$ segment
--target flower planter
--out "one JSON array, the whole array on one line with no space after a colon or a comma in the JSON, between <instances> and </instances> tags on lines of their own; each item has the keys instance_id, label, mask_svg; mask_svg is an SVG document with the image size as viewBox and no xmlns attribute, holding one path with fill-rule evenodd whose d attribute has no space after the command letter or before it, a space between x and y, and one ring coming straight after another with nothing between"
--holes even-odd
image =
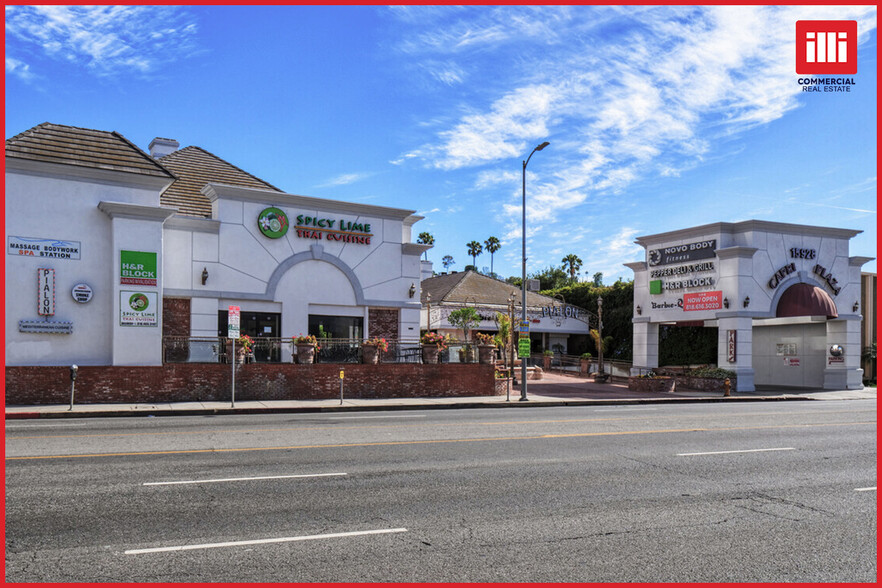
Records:
<instances>
[{"instance_id":1,"label":"flower planter","mask_svg":"<svg viewBox=\"0 0 882 588\"><path fill-rule=\"evenodd\" d=\"M543 357L543 369L546 371L550 371L551 367L552 357L553 356L545 355Z\"/></svg>"},{"instance_id":2,"label":"flower planter","mask_svg":"<svg viewBox=\"0 0 882 588\"><path fill-rule=\"evenodd\" d=\"M495 359L496 351L495 345L489 344L491 345L479 344L478 347L478 360L480 364L493 364Z\"/></svg>"},{"instance_id":3,"label":"flower planter","mask_svg":"<svg viewBox=\"0 0 882 588\"><path fill-rule=\"evenodd\" d=\"M364 364L377 364L379 361L379 350L378 346L372 345L362 345L362 358Z\"/></svg>"},{"instance_id":4,"label":"flower planter","mask_svg":"<svg viewBox=\"0 0 882 588\"><path fill-rule=\"evenodd\" d=\"M463 347L458 350L460 363L475 363L475 352L474 348L470 347Z\"/></svg>"},{"instance_id":5,"label":"flower planter","mask_svg":"<svg viewBox=\"0 0 882 588\"><path fill-rule=\"evenodd\" d=\"M238 367L245 364L246 358L249 354L247 350L243 348L238 348L236 351L236 363Z\"/></svg>"},{"instance_id":6,"label":"flower planter","mask_svg":"<svg viewBox=\"0 0 882 588\"><path fill-rule=\"evenodd\" d=\"M630 391L647 392L673 392L676 387L676 381L674 378L665 376L648 378L646 377L633 376L628 378L628 387Z\"/></svg>"},{"instance_id":7,"label":"flower planter","mask_svg":"<svg viewBox=\"0 0 882 588\"><path fill-rule=\"evenodd\" d=\"M440 353L440 349L435 345L423 345L422 348L422 358L424 364L437 364Z\"/></svg>"},{"instance_id":8,"label":"flower planter","mask_svg":"<svg viewBox=\"0 0 882 588\"><path fill-rule=\"evenodd\" d=\"M589 359L580 359L580 375L588 375L590 370L591 360Z\"/></svg>"},{"instance_id":9,"label":"flower planter","mask_svg":"<svg viewBox=\"0 0 882 588\"><path fill-rule=\"evenodd\" d=\"M296 359L296 363L301 364L310 364L314 363L315 353L315 346L311 344L295 344L297 349Z\"/></svg>"}]
</instances>

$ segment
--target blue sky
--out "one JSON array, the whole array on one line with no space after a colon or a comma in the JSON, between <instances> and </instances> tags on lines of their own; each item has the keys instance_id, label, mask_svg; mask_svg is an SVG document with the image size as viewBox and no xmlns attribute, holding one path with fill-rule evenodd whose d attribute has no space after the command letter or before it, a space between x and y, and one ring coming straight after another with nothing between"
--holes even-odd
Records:
<instances>
[{"instance_id":1,"label":"blue sky","mask_svg":"<svg viewBox=\"0 0 882 588\"><path fill-rule=\"evenodd\" d=\"M428 254L439 272L443 255L452 255L457 271L471 263L465 244L495 236L503 242L492 263L502 277L521 274L521 163L542 140L552 144L532 157L527 172L528 273L556 265L570 252L583 259L583 280L602 271L605 284L634 275L621 264L644 259L635 237L716 222L755 219L863 230L852 242L851 255L876 256L876 6L656 6L343 7L126 6L112 7L6 6L6 138L45 121L121 133L144 150L157 135L203 148L290 193L409 209L427 217L414 228L434 234L435 246ZM860 39L856 82L849 93L802 93L795 70L795 20L857 20ZM480 269L491 265L486 252L476 259Z\"/></svg>"}]
</instances>

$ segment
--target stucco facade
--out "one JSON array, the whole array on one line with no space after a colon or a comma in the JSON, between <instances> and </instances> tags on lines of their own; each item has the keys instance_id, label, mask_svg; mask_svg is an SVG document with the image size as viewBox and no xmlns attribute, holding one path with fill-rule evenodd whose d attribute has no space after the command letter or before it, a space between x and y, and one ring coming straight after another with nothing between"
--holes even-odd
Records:
<instances>
[{"instance_id":1,"label":"stucco facade","mask_svg":"<svg viewBox=\"0 0 882 588\"><path fill-rule=\"evenodd\" d=\"M647 249L646 261L627 264L634 272L634 373L658 366L658 333L660 324L687 324L718 328L718 365L736 372L738 391L752 391L757 386L789 386L831 389L862 388L860 333L861 266L873 258L849 256L849 242L859 231L752 220L738 223L719 223L637 238L636 243Z\"/></svg>"},{"instance_id":2,"label":"stucco facade","mask_svg":"<svg viewBox=\"0 0 882 588\"><path fill-rule=\"evenodd\" d=\"M195 161L205 162L196 190L176 188L174 205L164 195L179 184L190 160L182 156L173 167L176 153L147 154L116 133L44 124L6 141L6 365L160 365L163 361L163 300L185 299L189 308L189 336L218 337L222 319L230 306L274 317L271 327L261 327L260 335L287 337L309 332L311 317L348 317L358 338L371 336L370 316L398 316L396 338L415 341L419 338L420 255L429 247L412 242L412 225L422 219L412 211L287 194L200 150ZM213 173L220 178L243 179L240 186L208 181ZM268 230L267 209L273 209L277 230ZM207 214L194 213L197 198Z\"/></svg>"}]
</instances>

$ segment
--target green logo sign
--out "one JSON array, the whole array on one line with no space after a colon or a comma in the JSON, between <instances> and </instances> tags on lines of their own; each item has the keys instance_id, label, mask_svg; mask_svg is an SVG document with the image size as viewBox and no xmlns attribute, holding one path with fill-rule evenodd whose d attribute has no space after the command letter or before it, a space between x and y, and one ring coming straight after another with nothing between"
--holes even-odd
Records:
<instances>
[{"instance_id":1,"label":"green logo sign","mask_svg":"<svg viewBox=\"0 0 882 588\"><path fill-rule=\"evenodd\" d=\"M260 231L269 238L280 238L285 235L289 227L289 223L287 218L283 211L273 206L262 211L258 217L258 226Z\"/></svg>"},{"instance_id":2,"label":"green logo sign","mask_svg":"<svg viewBox=\"0 0 882 588\"><path fill-rule=\"evenodd\" d=\"M145 311L149 306L149 301L146 295L142 293L134 293L129 299L129 305L133 310L138 311Z\"/></svg>"},{"instance_id":3,"label":"green logo sign","mask_svg":"<svg viewBox=\"0 0 882 588\"><path fill-rule=\"evenodd\" d=\"M649 282L650 294L662 294L663 289L661 280L653 280Z\"/></svg>"},{"instance_id":4,"label":"green logo sign","mask_svg":"<svg viewBox=\"0 0 882 588\"><path fill-rule=\"evenodd\" d=\"M531 340L528 338L522 338L518 340L518 357L523 359L524 358L529 358L531 349Z\"/></svg>"},{"instance_id":5,"label":"green logo sign","mask_svg":"<svg viewBox=\"0 0 882 588\"><path fill-rule=\"evenodd\" d=\"M120 284L127 284L145 286L157 286L157 254L154 252L145 252L120 250Z\"/></svg>"}]
</instances>

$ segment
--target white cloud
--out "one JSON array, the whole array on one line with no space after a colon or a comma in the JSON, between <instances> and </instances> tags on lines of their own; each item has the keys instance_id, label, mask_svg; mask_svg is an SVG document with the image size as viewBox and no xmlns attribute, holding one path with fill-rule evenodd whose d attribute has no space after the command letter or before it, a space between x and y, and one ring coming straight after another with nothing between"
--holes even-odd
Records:
<instances>
[{"instance_id":1,"label":"white cloud","mask_svg":"<svg viewBox=\"0 0 882 588\"><path fill-rule=\"evenodd\" d=\"M7 74L11 74L19 78L24 81L28 82L34 79L35 76L31 70L29 65L19 60L7 56L5 60Z\"/></svg>"},{"instance_id":2,"label":"white cloud","mask_svg":"<svg viewBox=\"0 0 882 588\"><path fill-rule=\"evenodd\" d=\"M347 174L342 174L323 183L316 186L321 188L348 185L361 181L373 175L372 173L349 173Z\"/></svg>"},{"instance_id":3,"label":"white cloud","mask_svg":"<svg viewBox=\"0 0 882 588\"><path fill-rule=\"evenodd\" d=\"M198 28L189 15L177 7L163 6L72 6L39 5L35 6L6 6L7 52L17 50L42 53L46 57L80 67L96 75L107 76L122 72L154 73L163 65L193 54Z\"/></svg>"},{"instance_id":4,"label":"white cloud","mask_svg":"<svg viewBox=\"0 0 882 588\"><path fill-rule=\"evenodd\" d=\"M406 11L413 30L400 47L415 59L429 62L443 57L443 63L471 79L482 79L481 102L470 101L471 106L451 122L433 121L433 138L407 155L439 170L477 169L474 188L494 191L509 183L502 208L506 216L507 238L520 237L519 161L542 139L552 144L528 169L529 219L532 227L554 222L572 209L606 194L620 193L638 180L653 176L675 176L708 160L719 141L775 120L798 106L799 89L793 78L793 24L797 19L858 18L861 32L875 27L875 6L828 7L724 6L696 7L508 7L431 10L422 21L418 7Z\"/></svg>"}]
</instances>

